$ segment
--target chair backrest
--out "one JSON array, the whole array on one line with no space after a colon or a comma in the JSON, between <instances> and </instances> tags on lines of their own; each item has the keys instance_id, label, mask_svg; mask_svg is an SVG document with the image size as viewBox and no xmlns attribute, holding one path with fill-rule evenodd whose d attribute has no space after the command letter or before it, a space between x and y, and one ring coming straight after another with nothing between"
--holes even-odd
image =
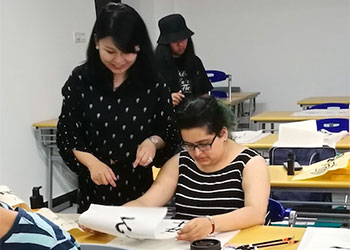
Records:
<instances>
[{"instance_id":1,"label":"chair backrest","mask_svg":"<svg viewBox=\"0 0 350 250\"><path fill-rule=\"evenodd\" d=\"M227 73L217 70L206 70L207 75L211 83L214 83L224 81L227 79L227 89L224 91L215 90L210 91L210 95L215 97L222 98L229 98L229 101L231 101L232 97L232 76L229 74L225 74ZM226 92L226 95L224 95L224 92Z\"/></svg>"},{"instance_id":2,"label":"chair backrest","mask_svg":"<svg viewBox=\"0 0 350 250\"><path fill-rule=\"evenodd\" d=\"M206 70L207 75L211 83L212 83L223 81L227 79L230 76L225 73L221 71L215 70Z\"/></svg>"},{"instance_id":3,"label":"chair backrest","mask_svg":"<svg viewBox=\"0 0 350 250\"><path fill-rule=\"evenodd\" d=\"M273 147L269 149L269 157L270 165L281 165L287 161L288 153L292 152L295 156L295 161L302 165L310 165L317 162L327 159L336 155L336 149L329 147L315 147L311 148L297 147Z\"/></svg>"},{"instance_id":4,"label":"chair backrest","mask_svg":"<svg viewBox=\"0 0 350 250\"><path fill-rule=\"evenodd\" d=\"M349 104L341 103L322 103L324 104L319 104L308 107L307 109L325 109L332 108L347 109L349 108Z\"/></svg>"},{"instance_id":5,"label":"chair backrest","mask_svg":"<svg viewBox=\"0 0 350 250\"><path fill-rule=\"evenodd\" d=\"M321 130L324 129L330 132L336 133L344 130L349 132L349 119L343 118L329 118L327 119L321 119L316 121L317 126L317 130Z\"/></svg>"}]
</instances>

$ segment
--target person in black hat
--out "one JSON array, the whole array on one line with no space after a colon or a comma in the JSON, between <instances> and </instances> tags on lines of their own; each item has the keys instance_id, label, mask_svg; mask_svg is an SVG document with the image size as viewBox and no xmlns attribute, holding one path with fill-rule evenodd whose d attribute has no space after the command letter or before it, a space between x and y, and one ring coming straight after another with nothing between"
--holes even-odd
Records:
<instances>
[{"instance_id":1,"label":"person in black hat","mask_svg":"<svg viewBox=\"0 0 350 250\"><path fill-rule=\"evenodd\" d=\"M168 85L172 93L172 101L174 106L176 106L186 97L190 97L206 95L213 88L208 78L203 65L199 57L195 55L193 43L191 37L195 33L186 26L185 20L181 14L171 14L160 19L158 23L160 31L160 35L157 41L158 44L155 53L160 73L164 80Z\"/></svg>"}]
</instances>

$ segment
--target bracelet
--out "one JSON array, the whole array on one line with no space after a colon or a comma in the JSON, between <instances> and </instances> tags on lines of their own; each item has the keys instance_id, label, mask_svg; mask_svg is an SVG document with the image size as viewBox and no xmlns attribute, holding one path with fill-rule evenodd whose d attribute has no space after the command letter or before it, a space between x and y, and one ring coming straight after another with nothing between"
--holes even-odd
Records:
<instances>
[{"instance_id":1,"label":"bracelet","mask_svg":"<svg viewBox=\"0 0 350 250\"><path fill-rule=\"evenodd\" d=\"M155 136L151 136L147 138L156 146L156 149L158 144L159 144L159 141Z\"/></svg>"},{"instance_id":2,"label":"bracelet","mask_svg":"<svg viewBox=\"0 0 350 250\"><path fill-rule=\"evenodd\" d=\"M209 219L210 223L211 223L212 229L210 233L209 232L208 236L213 236L213 235L215 231L215 222L213 218L212 217L212 216L207 215L206 218Z\"/></svg>"}]
</instances>

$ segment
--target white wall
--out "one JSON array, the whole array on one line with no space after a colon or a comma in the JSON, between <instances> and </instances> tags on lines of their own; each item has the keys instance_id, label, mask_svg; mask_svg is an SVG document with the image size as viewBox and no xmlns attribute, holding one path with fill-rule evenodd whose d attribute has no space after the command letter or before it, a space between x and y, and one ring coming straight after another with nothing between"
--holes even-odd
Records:
<instances>
[{"instance_id":1,"label":"white wall","mask_svg":"<svg viewBox=\"0 0 350 250\"><path fill-rule=\"evenodd\" d=\"M196 51L203 61L207 69L217 69L222 70L233 75L234 84L240 86L242 91L260 91L262 95L258 97L258 111L273 110L293 110L298 109L296 102L300 99L310 96L339 95L350 95L350 38L350 0L222 0L218 1L206 0L167 0L164 5L159 0L150 1L155 5L154 19L149 19L149 12L145 9L138 9L148 25L153 26L161 16L173 12L181 13L185 16L188 26L196 33L193 37ZM131 2L144 2L135 0Z\"/></svg>"},{"instance_id":2,"label":"white wall","mask_svg":"<svg viewBox=\"0 0 350 250\"><path fill-rule=\"evenodd\" d=\"M0 112L1 116L0 145L0 184L8 185L17 194L28 202L32 186L43 186L43 194L46 195L46 183L47 169L44 154L37 142L32 123L43 120L58 117L62 100L60 90L74 66L84 60L87 43L73 44L73 31L81 31L86 33L88 39L90 35L95 17L94 1L80 0L15 0L1 0L0 60L1 66L0 77ZM64 168L56 167L54 189L54 196L71 191L76 185L76 178Z\"/></svg>"}]
</instances>

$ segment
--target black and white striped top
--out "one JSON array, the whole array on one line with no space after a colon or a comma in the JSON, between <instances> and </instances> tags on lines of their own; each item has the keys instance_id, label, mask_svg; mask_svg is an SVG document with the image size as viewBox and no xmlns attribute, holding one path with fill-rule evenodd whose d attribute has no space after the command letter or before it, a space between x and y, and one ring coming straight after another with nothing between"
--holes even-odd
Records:
<instances>
[{"instance_id":1,"label":"black and white striped top","mask_svg":"<svg viewBox=\"0 0 350 250\"><path fill-rule=\"evenodd\" d=\"M222 214L244 207L244 193L242 189L242 180L243 170L249 160L259 154L250 149L245 149L228 165L224 168L218 171L210 173L202 172L196 165L193 158L189 154L187 151L181 151L179 159L179 176L178 183L175 195L175 201L176 213L175 218L180 219L190 219L201 216Z\"/></svg>"}]
</instances>

